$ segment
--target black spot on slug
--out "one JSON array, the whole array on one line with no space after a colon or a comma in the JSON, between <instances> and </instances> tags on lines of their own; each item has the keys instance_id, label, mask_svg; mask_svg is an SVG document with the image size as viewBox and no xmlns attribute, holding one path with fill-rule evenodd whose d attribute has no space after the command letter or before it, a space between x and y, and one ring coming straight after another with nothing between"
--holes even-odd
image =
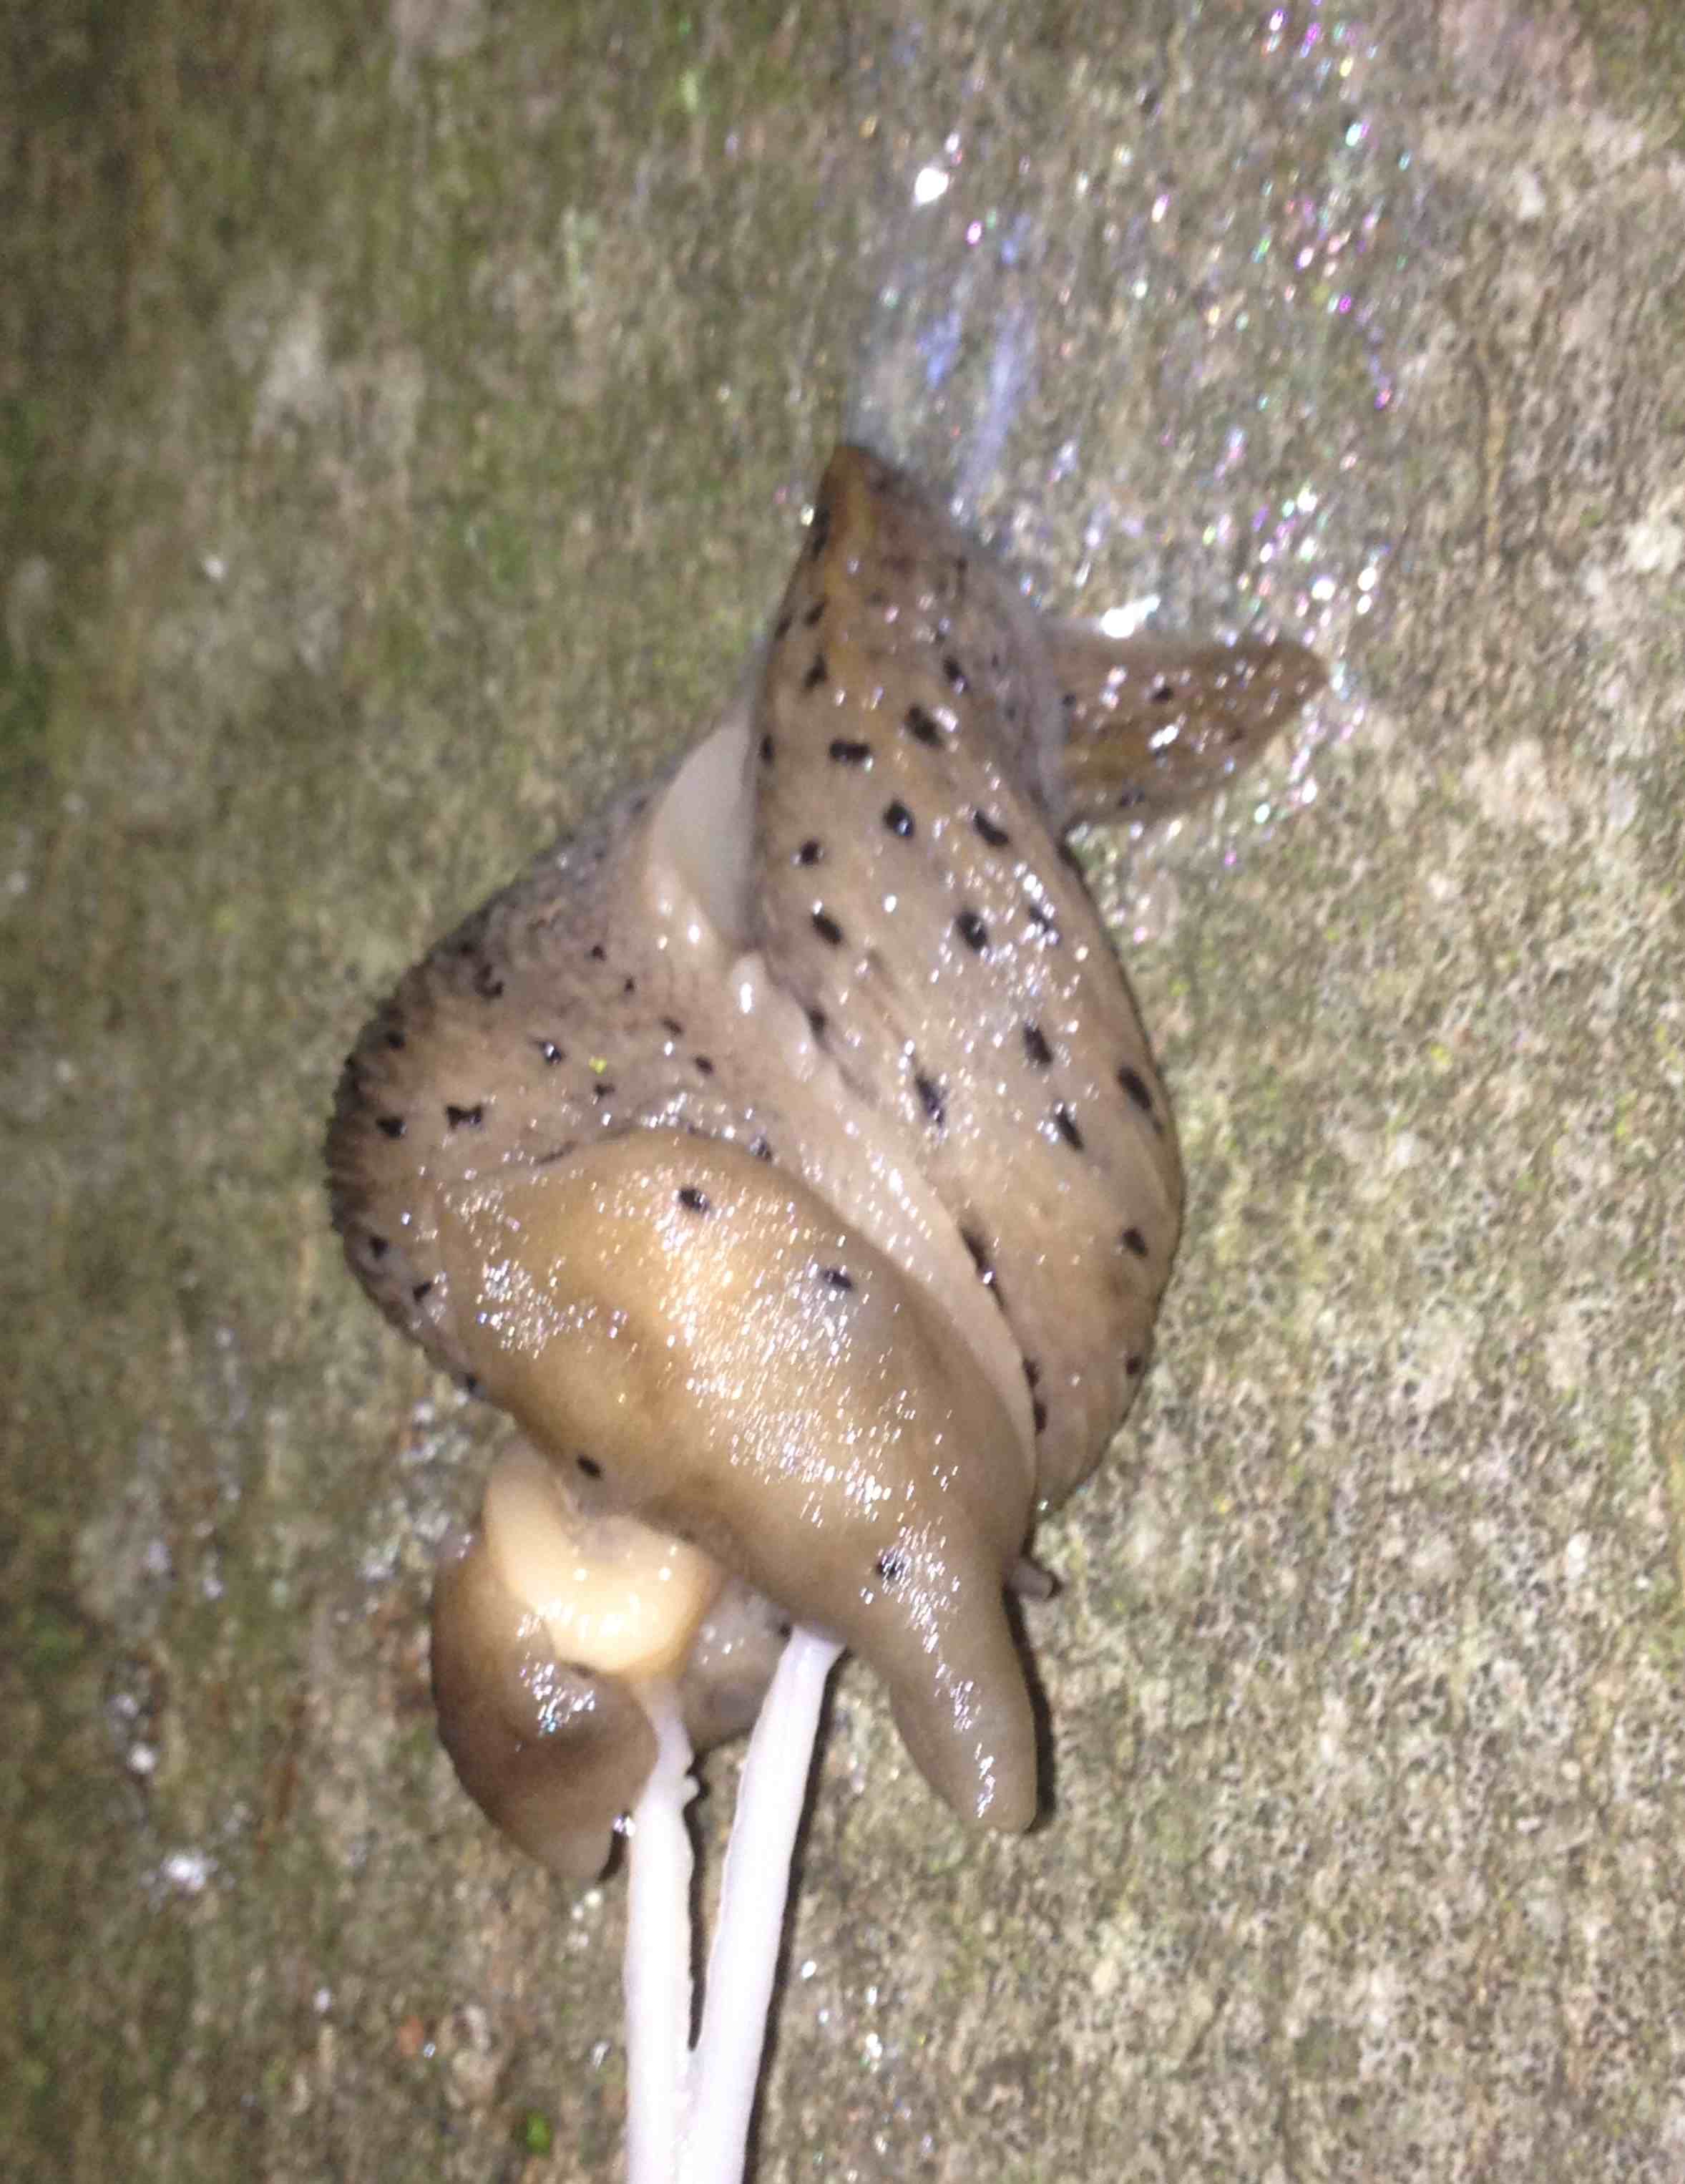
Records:
<instances>
[{"instance_id":1,"label":"black spot on slug","mask_svg":"<svg viewBox=\"0 0 1685 2184\"><path fill-rule=\"evenodd\" d=\"M959 661L953 654L944 655L943 665L944 674L950 686L956 693L963 694L969 688L968 679Z\"/></svg>"},{"instance_id":2,"label":"black spot on slug","mask_svg":"<svg viewBox=\"0 0 1685 2184\"><path fill-rule=\"evenodd\" d=\"M1139 1355L1129 1355L1125 1361L1125 1369L1126 1376L1132 1379L1139 1378L1144 1368L1144 1358Z\"/></svg>"},{"instance_id":3,"label":"black spot on slug","mask_svg":"<svg viewBox=\"0 0 1685 2184\"><path fill-rule=\"evenodd\" d=\"M762 1161L771 1161L772 1150L769 1141L764 1134L759 1134L751 1143L748 1148L752 1156Z\"/></svg>"},{"instance_id":4,"label":"black spot on slug","mask_svg":"<svg viewBox=\"0 0 1685 2184\"><path fill-rule=\"evenodd\" d=\"M390 1248L389 1240L384 1236L370 1233L367 1238L367 1248L370 1256L377 1261L384 1257Z\"/></svg>"},{"instance_id":5,"label":"black spot on slug","mask_svg":"<svg viewBox=\"0 0 1685 2184\"><path fill-rule=\"evenodd\" d=\"M710 1056L703 1054L698 1054L692 1057L693 1065L699 1073L705 1077L715 1075L715 1067Z\"/></svg>"},{"instance_id":6,"label":"black spot on slug","mask_svg":"<svg viewBox=\"0 0 1685 2184\"><path fill-rule=\"evenodd\" d=\"M959 912L954 921L955 928L961 938L971 950L981 954L986 951L988 944L988 929L985 922L976 911L968 906Z\"/></svg>"},{"instance_id":7,"label":"black spot on slug","mask_svg":"<svg viewBox=\"0 0 1685 2184\"><path fill-rule=\"evenodd\" d=\"M810 628L816 627L825 612L827 602L822 594L804 614L802 619L804 627Z\"/></svg>"},{"instance_id":8,"label":"black spot on slug","mask_svg":"<svg viewBox=\"0 0 1685 2184\"><path fill-rule=\"evenodd\" d=\"M773 636L775 643L781 642L787 634L792 624L792 616L787 611L780 616L774 627Z\"/></svg>"},{"instance_id":9,"label":"black spot on slug","mask_svg":"<svg viewBox=\"0 0 1685 2184\"><path fill-rule=\"evenodd\" d=\"M1048 1412L1046 1404L1037 1396L1032 1400L1032 1419L1035 1433L1038 1435L1043 1432L1048 1422Z\"/></svg>"},{"instance_id":10,"label":"black spot on slug","mask_svg":"<svg viewBox=\"0 0 1685 2184\"><path fill-rule=\"evenodd\" d=\"M1154 1104L1150 1090L1139 1072L1131 1067L1126 1066L1118 1070L1117 1079L1121 1088L1135 1105L1143 1112L1151 1117L1154 1112Z\"/></svg>"},{"instance_id":11,"label":"black spot on slug","mask_svg":"<svg viewBox=\"0 0 1685 2184\"><path fill-rule=\"evenodd\" d=\"M406 1036L402 1031L388 1028L384 1034L385 1043L389 1050L396 1051L403 1050L407 1045Z\"/></svg>"},{"instance_id":12,"label":"black spot on slug","mask_svg":"<svg viewBox=\"0 0 1685 2184\"><path fill-rule=\"evenodd\" d=\"M815 932L829 944L834 946L840 944L844 938L841 925L821 908L811 912L811 922Z\"/></svg>"},{"instance_id":13,"label":"black spot on slug","mask_svg":"<svg viewBox=\"0 0 1685 2184\"><path fill-rule=\"evenodd\" d=\"M1046 905L1032 896L1025 896L1024 902L1025 911L1032 924L1047 935L1054 945L1059 944L1061 939L1054 915Z\"/></svg>"},{"instance_id":14,"label":"black spot on slug","mask_svg":"<svg viewBox=\"0 0 1685 2184\"><path fill-rule=\"evenodd\" d=\"M884 825L893 833L904 839L912 837L915 830L913 816L904 805L897 800L887 806L882 815Z\"/></svg>"},{"instance_id":15,"label":"black spot on slug","mask_svg":"<svg viewBox=\"0 0 1685 2184\"><path fill-rule=\"evenodd\" d=\"M623 997L629 997L635 994L637 988L637 982L635 977L629 975L623 979L622 992Z\"/></svg>"},{"instance_id":16,"label":"black spot on slug","mask_svg":"<svg viewBox=\"0 0 1685 2184\"><path fill-rule=\"evenodd\" d=\"M1032 1359L1026 1358L1022 1361L1022 1368L1026 1384L1032 1392L1039 1386L1041 1377L1041 1369L1037 1362Z\"/></svg>"},{"instance_id":17,"label":"black spot on slug","mask_svg":"<svg viewBox=\"0 0 1685 2184\"><path fill-rule=\"evenodd\" d=\"M841 1268L827 1266L818 1269L820 1277L827 1288L837 1293L851 1292L855 1286L853 1279Z\"/></svg>"},{"instance_id":18,"label":"black spot on slug","mask_svg":"<svg viewBox=\"0 0 1685 2184\"><path fill-rule=\"evenodd\" d=\"M599 1479L603 1475L603 1468L599 1462L587 1455L581 1454L576 1456L576 1461L577 1468L582 1474L593 1479Z\"/></svg>"},{"instance_id":19,"label":"black spot on slug","mask_svg":"<svg viewBox=\"0 0 1685 2184\"><path fill-rule=\"evenodd\" d=\"M587 953L590 960L599 962L606 961L606 950L602 943L592 944Z\"/></svg>"},{"instance_id":20,"label":"black spot on slug","mask_svg":"<svg viewBox=\"0 0 1685 2184\"><path fill-rule=\"evenodd\" d=\"M592 1098L595 1102L600 1103L614 1096L616 1088L612 1081L601 1080L592 1086Z\"/></svg>"},{"instance_id":21,"label":"black spot on slug","mask_svg":"<svg viewBox=\"0 0 1685 2184\"><path fill-rule=\"evenodd\" d=\"M761 763L765 766L771 766L775 754L774 739L770 733L765 733L761 738L759 747L759 756Z\"/></svg>"},{"instance_id":22,"label":"black spot on slug","mask_svg":"<svg viewBox=\"0 0 1685 2184\"><path fill-rule=\"evenodd\" d=\"M871 745L865 741L838 738L831 740L829 746L829 756L835 762L853 766L865 766L870 763L872 755Z\"/></svg>"},{"instance_id":23,"label":"black spot on slug","mask_svg":"<svg viewBox=\"0 0 1685 2184\"><path fill-rule=\"evenodd\" d=\"M997 848L1007 845L1010 838L1008 830L980 809L974 812L973 821L976 830L985 843Z\"/></svg>"},{"instance_id":24,"label":"black spot on slug","mask_svg":"<svg viewBox=\"0 0 1685 2184\"><path fill-rule=\"evenodd\" d=\"M1084 1140L1073 1112L1067 1104L1060 1102L1053 1109L1053 1120L1065 1140L1072 1149L1081 1151L1084 1146Z\"/></svg>"},{"instance_id":25,"label":"black spot on slug","mask_svg":"<svg viewBox=\"0 0 1685 2184\"><path fill-rule=\"evenodd\" d=\"M915 738L927 745L937 746L943 741L939 725L931 714L922 707L915 704L909 707L904 717L904 726Z\"/></svg>"},{"instance_id":26,"label":"black spot on slug","mask_svg":"<svg viewBox=\"0 0 1685 2184\"><path fill-rule=\"evenodd\" d=\"M926 1116L939 1131L945 1128L945 1099L943 1089L937 1082L921 1072L915 1072L915 1084Z\"/></svg>"},{"instance_id":27,"label":"black spot on slug","mask_svg":"<svg viewBox=\"0 0 1685 2184\"><path fill-rule=\"evenodd\" d=\"M411 1295L413 1302L418 1305L424 1301L434 1286L433 1279L427 1279L412 1285Z\"/></svg>"},{"instance_id":28,"label":"black spot on slug","mask_svg":"<svg viewBox=\"0 0 1685 2184\"><path fill-rule=\"evenodd\" d=\"M806 1012L810 1031L815 1040L822 1040L828 1028L828 1017L821 1008L812 1006Z\"/></svg>"},{"instance_id":29,"label":"black spot on slug","mask_svg":"<svg viewBox=\"0 0 1685 2184\"><path fill-rule=\"evenodd\" d=\"M970 1255L978 1273L986 1284L993 1285L995 1276L986 1241L979 1233L971 1228L962 1226L959 1232L963 1241Z\"/></svg>"},{"instance_id":30,"label":"black spot on slug","mask_svg":"<svg viewBox=\"0 0 1685 2184\"><path fill-rule=\"evenodd\" d=\"M822 844L816 838L809 838L802 843L792 855L792 862L798 866L809 866L821 861L824 855Z\"/></svg>"},{"instance_id":31,"label":"black spot on slug","mask_svg":"<svg viewBox=\"0 0 1685 2184\"><path fill-rule=\"evenodd\" d=\"M1155 682L1148 694L1151 702L1158 705L1169 702L1174 696L1174 688L1168 679L1160 676Z\"/></svg>"},{"instance_id":32,"label":"black spot on slug","mask_svg":"<svg viewBox=\"0 0 1685 2184\"><path fill-rule=\"evenodd\" d=\"M681 1021L670 1016L664 1015L659 1020L663 1028L670 1038L676 1039L683 1035L684 1027Z\"/></svg>"},{"instance_id":33,"label":"black spot on slug","mask_svg":"<svg viewBox=\"0 0 1685 2184\"><path fill-rule=\"evenodd\" d=\"M680 1187L676 1194L677 1202L687 1211L700 1214L705 1214L711 1211L711 1203L705 1193L697 1187L688 1185Z\"/></svg>"},{"instance_id":34,"label":"black spot on slug","mask_svg":"<svg viewBox=\"0 0 1685 2184\"><path fill-rule=\"evenodd\" d=\"M553 1040L548 1039L537 1039L534 1042L547 1066L557 1066L564 1060L564 1050Z\"/></svg>"},{"instance_id":35,"label":"black spot on slug","mask_svg":"<svg viewBox=\"0 0 1685 2184\"><path fill-rule=\"evenodd\" d=\"M1052 1050L1036 1022L1026 1021L1023 1026L1023 1040L1026 1058L1030 1063L1037 1067L1049 1067L1053 1060Z\"/></svg>"},{"instance_id":36,"label":"black spot on slug","mask_svg":"<svg viewBox=\"0 0 1685 2184\"><path fill-rule=\"evenodd\" d=\"M877 1556L874 1565L876 1575L886 1585L894 1585L904 1574L906 1566L905 1558L896 1550L885 1550Z\"/></svg>"},{"instance_id":37,"label":"black spot on slug","mask_svg":"<svg viewBox=\"0 0 1685 2184\"><path fill-rule=\"evenodd\" d=\"M494 970L491 965L482 961L476 966L473 982L475 993L489 1001L500 998L504 990L504 981Z\"/></svg>"},{"instance_id":38,"label":"black spot on slug","mask_svg":"<svg viewBox=\"0 0 1685 2184\"><path fill-rule=\"evenodd\" d=\"M405 1131L405 1121L402 1117L390 1114L376 1117L376 1128L388 1139L395 1140L402 1138Z\"/></svg>"},{"instance_id":39,"label":"black spot on slug","mask_svg":"<svg viewBox=\"0 0 1685 2184\"><path fill-rule=\"evenodd\" d=\"M1138 1228L1132 1226L1123 1229L1121 1240L1123 1247L1136 1256L1144 1259L1148 1256L1148 1247L1143 1234Z\"/></svg>"},{"instance_id":40,"label":"black spot on slug","mask_svg":"<svg viewBox=\"0 0 1685 2184\"><path fill-rule=\"evenodd\" d=\"M828 679L828 671L824 655L817 651L803 678L802 688L804 693L809 693L824 684Z\"/></svg>"}]
</instances>

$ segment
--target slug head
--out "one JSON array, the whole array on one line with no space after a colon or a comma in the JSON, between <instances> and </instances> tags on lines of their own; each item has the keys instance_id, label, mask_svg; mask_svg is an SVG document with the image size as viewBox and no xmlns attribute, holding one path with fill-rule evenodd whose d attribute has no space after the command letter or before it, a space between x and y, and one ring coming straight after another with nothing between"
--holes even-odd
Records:
<instances>
[{"instance_id":1,"label":"slug head","mask_svg":"<svg viewBox=\"0 0 1685 2184\"><path fill-rule=\"evenodd\" d=\"M634 1803L655 1758L656 1736L637 1695L639 1683L675 1676L715 1603L725 1574L698 1552L620 1515L585 1516L564 1494L553 1468L532 1451L518 1449L500 1458L487 1480L477 1532L442 1560L434 1581L431 1679L441 1736L464 1786L495 1825L539 1861L564 1877L587 1880L603 1869L615 1820Z\"/></svg>"},{"instance_id":2,"label":"slug head","mask_svg":"<svg viewBox=\"0 0 1685 2184\"><path fill-rule=\"evenodd\" d=\"M491 1821L532 1858L563 1878L581 1882L595 1878L608 1860L616 1821L633 1803L656 1758L655 1733L629 1686L614 1678L600 1678L560 1661L542 1618L503 1581L482 1534L475 1534L442 1557L434 1581L431 1670L439 1735L463 1786Z\"/></svg>"},{"instance_id":3,"label":"slug head","mask_svg":"<svg viewBox=\"0 0 1685 2184\"><path fill-rule=\"evenodd\" d=\"M1027 1825L1036 1803L1034 1722L1002 1594L1025 1537L1033 1489L1031 1462L1004 1405L948 1322L893 1264L806 1187L730 1144L670 1129L633 1130L541 1167L509 1170L456 1194L439 1224L453 1337L488 1396L513 1413L588 1511L619 1511L698 1547L798 1620L838 1637L879 1673L915 1763L961 1815L1002 1829Z\"/></svg>"},{"instance_id":4,"label":"slug head","mask_svg":"<svg viewBox=\"0 0 1685 2184\"><path fill-rule=\"evenodd\" d=\"M703 1751L752 1727L791 1628L781 1611L696 1552L621 1516L586 1517L563 1489L554 1466L519 1446L492 1468L476 1529L452 1541L436 1572L432 1619L432 1682L441 1738L464 1786L497 1828L560 1878L594 1880L608 1860L616 1821L636 1803L656 1756L656 1737L644 1704L648 1684L670 1683L692 1748Z\"/></svg>"}]
</instances>

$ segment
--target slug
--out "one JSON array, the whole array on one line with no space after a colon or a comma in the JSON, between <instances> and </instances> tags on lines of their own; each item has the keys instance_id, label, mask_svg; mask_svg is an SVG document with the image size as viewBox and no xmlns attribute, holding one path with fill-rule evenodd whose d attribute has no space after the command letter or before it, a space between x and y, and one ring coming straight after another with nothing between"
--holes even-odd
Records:
<instances>
[{"instance_id":1,"label":"slug","mask_svg":"<svg viewBox=\"0 0 1685 2184\"><path fill-rule=\"evenodd\" d=\"M1119 641L1035 614L1002 569L905 473L848 446L828 465L796 568L743 695L685 758L496 895L413 968L366 1028L345 1067L327 1144L332 1211L353 1270L389 1319L437 1362L514 1415L571 1524L631 1518L715 1573L682 1627L680 1693L693 1739L734 1733L751 1718L788 1619L830 1634L877 1674L919 1770L965 1819L1020 1830L1037 1811L1036 1734L1027 1685L1005 1605L1037 1511L1061 1502L1098 1462L1138 1385L1179 1231L1182 1186L1173 1121L1131 994L1062 837L1074 822L1177 802L1223 780L1321 685L1321 668L1300 646ZM611 1668L583 1668L491 1546L483 1533L445 1563L435 1598L434 1681L443 1736L465 1784L489 1814L559 1871L594 1873L653 1755L649 1726Z\"/></svg>"}]
</instances>

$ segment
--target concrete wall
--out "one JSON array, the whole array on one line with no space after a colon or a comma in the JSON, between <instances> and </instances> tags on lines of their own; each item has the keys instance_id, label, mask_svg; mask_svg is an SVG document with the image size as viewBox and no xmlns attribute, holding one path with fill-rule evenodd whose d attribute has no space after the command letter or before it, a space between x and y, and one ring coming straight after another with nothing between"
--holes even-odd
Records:
<instances>
[{"instance_id":1,"label":"concrete wall","mask_svg":"<svg viewBox=\"0 0 1685 2184\"><path fill-rule=\"evenodd\" d=\"M824 1755L759 2138L762 2180L1655 2179L1685 2174L1682 1647L1680 803L1685 795L1685 46L1664 1L1381 0L1360 24L1304 0L926 8L396 0L386 8L81 5L12 14L0 316L5 669L0 688L0 1118L3 1123L0 2138L8 2176L81 2179L599 2180L618 2173L620 1888L570 1900L490 1836L436 1750L425 1688L425 1601L432 1552L499 1435L381 1329L343 1273L323 1211L319 1139L338 1063L369 1003L437 932L618 783L678 746L727 692L798 540L803 494L845 416L959 484L1050 601L1087 611L1143 598L1202 628L1279 620L1323 647L1336 679L1315 721L1215 813L1086 846L1176 1097L1191 1182L1190 1223L1146 1392L1112 1462L1041 1537L1064 1592L1030 1618L1055 1755L1054 1813L1026 1841L968 1841L912 1774L868 1680L844 1673ZM732 1769L715 1761L703 1825L716 1850Z\"/></svg>"}]
</instances>

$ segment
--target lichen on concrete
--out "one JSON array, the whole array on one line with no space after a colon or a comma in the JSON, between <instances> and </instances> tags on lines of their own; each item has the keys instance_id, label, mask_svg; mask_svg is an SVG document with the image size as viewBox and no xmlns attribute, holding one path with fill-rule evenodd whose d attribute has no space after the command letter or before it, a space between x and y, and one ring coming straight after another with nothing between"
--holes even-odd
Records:
<instances>
[{"instance_id":1,"label":"lichen on concrete","mask_svg":"<svg viewBox=\"0 0 1685 2184\"><path fill-rule=\"evenodd\" d=\"M1191 1181L1188 1228L1146 1392L1110 1462L1040 1538L1063 1591L1026 1614L1051 1727L1053 1808L1024 1841L971 1841L932 1804L859 1669L840 1680L807 1841L759 2139L762 2184L796 2178L1672 2180L1685 2166L1682 1267L1679 816L1685 805L1685 317L1681 50L1666 8L1401 0L1359 25L1298 0L1104 11L992 0L905 11L396 0L381 21L336 6L144 5L8 23L7 218L0 226L0 1067L7 1375L1 1411L1 2160L19 2178L604 2180L619 2168L618 1886L571 1899L489 1836L437 1751L426 1696L425 1606L431 1558L501 1433L375 1323L326 1232L319 1142L338 1062L372 1000L437 931L620 783L677 748L730 690L791 554L817 462L870 377L874 426L958 484L1054 605L1307 632L1336 670L1317 721L1212 816L1082 844L1171 1077ZM716 1869L731 1766L712 1764L702 1827Z\"/></svg>"}]
</instances>

